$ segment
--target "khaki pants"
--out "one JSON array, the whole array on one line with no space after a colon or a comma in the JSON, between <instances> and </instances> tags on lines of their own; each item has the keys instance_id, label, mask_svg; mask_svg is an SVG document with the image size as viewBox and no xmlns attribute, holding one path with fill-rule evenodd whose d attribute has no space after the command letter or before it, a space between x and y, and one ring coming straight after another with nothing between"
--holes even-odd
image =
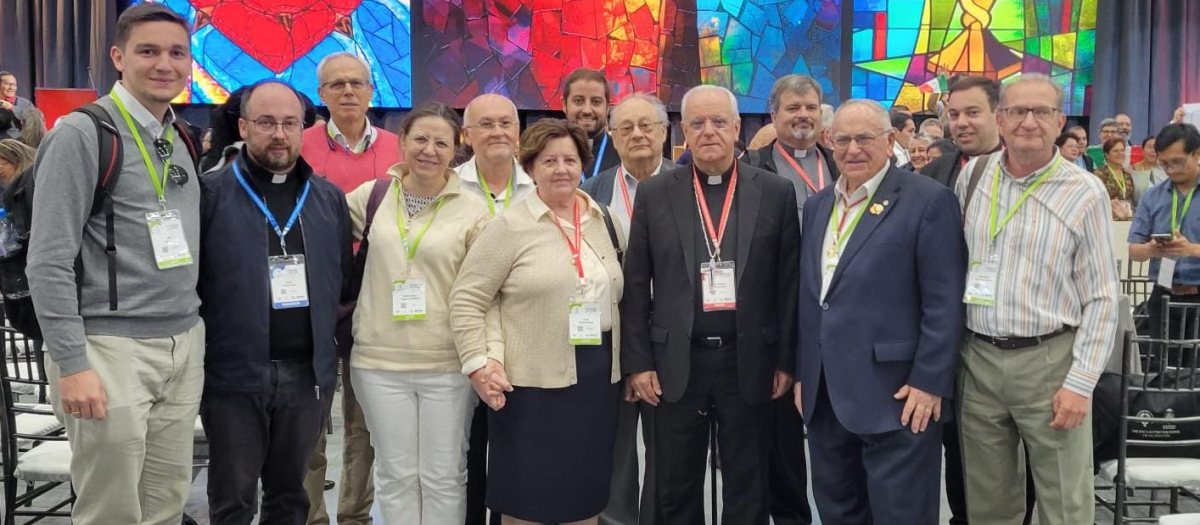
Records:
<instances>
[{"instance_id":1,"label":"khaki pants","mask_svg":"<svg viewBox=\"0 0 1200 525\"><path fill-rule=\"evenodd\" d=\"M352 386L349 362L343 359L340 364L343 387L342 403L344 423L343 470L338 484L339 494L336 513L338 525L368 525L372 523L370 513L374 498L374 484L373 467L375 456L362 410L358 403ZM321 436L310 462L305 480L305 486L310 503L307 525L329 525L330 521L324 498L324 484L328 462L326 454L326 432L322 429Z\"/></svg>"},{"instance_id":2,"label":"khaki pants","mask_svg":"<svg viewBox=\"0 0 1200 525\"><path fill-rule=\"evenodd\" d=\"M192 480L194 432L204 380L205 327L202 320L183 334L168 338L137 339L109 336L88 336L86 342L87 358L102 382L107 398L107 414L104 420L80 420L63 413L56 397L54 407L65 426L72 450L71 475L77 498L73 507L72 520L75 525L179 525ZM51 391L57 396L60 371L51 359L46 360Z\"/></svg>"},{"instance_id":3,"label":"khaki pants","mask_svg":"<svg viewBox=\"0 0 1200 525\"><path fill-rule=\"evenodd\" d=\"M963 350L958 377L959 424L966 482L967 510L971 525L1021 525L1025 512L1025 462L1022 441L1027 445L1037 497L1038 521L1041 525L1077 525L1094 523L1095 516L1092 456L1091 413L1080 426L1068 431L1054 430L1049 425L1053 418L1052 398L1061 387L1072 364L1074 335L1063 334L1037 346L1018 350L1002 350L969 335Z\"/></svg>"}]
</instances>

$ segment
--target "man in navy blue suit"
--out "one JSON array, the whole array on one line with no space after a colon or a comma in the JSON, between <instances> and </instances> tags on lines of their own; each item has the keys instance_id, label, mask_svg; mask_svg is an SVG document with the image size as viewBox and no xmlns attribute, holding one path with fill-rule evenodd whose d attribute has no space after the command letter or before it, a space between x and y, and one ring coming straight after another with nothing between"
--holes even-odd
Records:
<instances>
[{"instance_id":1,"label":"man in navy blue suit","mask_svg":"<svg viewBox=\"0 0 1200 525\"><path fill-rule=\"evenodd\" d=\"M800 338L794 401L808 423L814 496L823 525L933 525L938 521L941 471L941 421L951 418L955 371L964 328L964 294L967 257L959 205L954 193L931 179L893 167L887 158L895 140L887 111L875 101L851 100L838 109L831 129L835 160L842 176L835 185L814 196L804 208L805 233L801 241Z\"/></svg>"}]
</instances>

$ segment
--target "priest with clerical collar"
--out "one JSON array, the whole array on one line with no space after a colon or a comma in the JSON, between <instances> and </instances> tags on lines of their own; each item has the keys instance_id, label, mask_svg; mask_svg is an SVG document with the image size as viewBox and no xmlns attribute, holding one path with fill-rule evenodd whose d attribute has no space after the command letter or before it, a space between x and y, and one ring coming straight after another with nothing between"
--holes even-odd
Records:
<instances>
[{"instance_id":1,"label":"priest with clerical collar","mask_svg":"<svg viewBox=\"0 0 1200 525\"><path fill-rule=\"evenodd\" d=\"M807 199L837 180L838 172L836 165L832 160L832 152L819 143L824 128L821 108L822 88L814 78L803 75L794 74L781 77L774 85L769 97L772 125L776 131L777 139L770 144L755 151L751 157L752 163L760 168L777 174L793 182L801 214Z\"/></svg>"},{"instance_id":2,"label":"priest with clerical collar","mask_svg":"<svg viewBox=\"0 0 1200 525\"><path fill-rule=\"evenodd\" d=\"M703 502L690 496L702 490L703 479L691 475L706 464L709 417L716 418L719 447L723 451L723 523L768 523L767 474L771 451L764 445L772 399L781 399L793 385L799 280L799 221L794 188L789 181L735 159L735 143L741 128L736 96L723 86L703 85L688 90L682 101L683 130L693 153L693 164L664 172L640 182L631 222L625 265L625 293L622 303L622 339L620 363L636 399L654 407L648 448L672 453L655 455L656 506L665 523L703 523Z\"/></svg>"}]
</instances>

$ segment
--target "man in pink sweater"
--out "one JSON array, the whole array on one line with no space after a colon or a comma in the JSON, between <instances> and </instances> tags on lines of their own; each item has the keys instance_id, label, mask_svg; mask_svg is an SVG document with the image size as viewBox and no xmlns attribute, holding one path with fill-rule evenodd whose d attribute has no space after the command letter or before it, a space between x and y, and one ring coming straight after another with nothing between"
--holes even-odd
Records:
<instances>
[{"instance_id":1,"label":"man in pink sweater","mask_svg":"<svg viewBox=\"0 0 1200 525\"><path fill-rule=\"evenodd\" d=\"M385 176L388 168L401 161L397 135L372 126L366 115L373 92L369 64L353 53L339 52L326 56L318 65L318 94L330 113L329 121L304 131L302 155L316 173L324 176L348 194L364 183ZM370 435L350 381L348 354L339 355L342 369L344 429L343 469L340 481L336 524L366 525L371 523L370 512L374 497L373 476L374 451L370 443ZM325 453L326 441L323 433L311 460L304 484L310 500L309 525L327 525L331 522L325 507L323 495L327 462Z\"/></svg>"},{"instance_id":2,"label":"man in pink sweater","mask_svg":"<svg viewBox=\"0 0 1200 525\"><path fill-rule=\"evenodd\" d=\"M366 181L385 176L387 169L401 160L397 136L385 130L372 126L367 117L367 112L373 93L369 65L361 58L349 52L338 52L325 57L318 66L318 95L329 111L331 117L327 123L314 126L305 131L302 155L315 172L324 176L348 194Z\"/></svg>"}]
</instances>

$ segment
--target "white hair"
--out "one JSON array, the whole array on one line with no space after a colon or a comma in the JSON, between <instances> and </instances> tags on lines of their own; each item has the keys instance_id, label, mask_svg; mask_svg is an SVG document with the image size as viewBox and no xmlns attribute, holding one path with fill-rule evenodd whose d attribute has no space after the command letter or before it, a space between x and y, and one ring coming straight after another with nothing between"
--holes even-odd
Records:
<instances>
[{"instance_id":1,"label":"white hair","mask_svg":"<svg viewBox=\"0 0 1200 525\"><path fill-rule=\"evenodd\" d=\"M514 102L510 98L498 93L486 93L477 96L468 103L463 113L463 121L464 125L473 125L473 122L471 118L470 108L478 101L486 97L497 97L507 102L511 106L513 119L519 123L519 114Z\"/></svg>"},{"instance_id":2,"label":"white hair","mask_svg":"<svg viewBox=\"0 0 1200 525\"><path fill-rule=\"evenodd\" d=\"M937 118L928 118L922 122L920 128L922 129L935 127L940 129L944 128L941 123Z\"/></svg>"},{"instance_id":3,"label":"white hair","mask_svg":"<svg viewBox=\"0 0 1200 525\"><path fill-rule=\"evenodd\" d=\"M362 67L369 83L372 76L371 67L364 57L348 51L339 51L327 55L319 61L316 72L319 85L324 83L325 72L328 64L334 60L341 58L349 58L359 63Z\"/></svg>"},{"instance_id":4,"label":"white hair","mask_svg":"<svg viewBox=\"0 0 1200 525\"><path fill-rule=\"evenodd\" d=\"M835 112L834 107L829 104L821 104L821 120L823 129L831 128Z\"/></svg>"},{"instance_id":5,"label":"white hair","mask_svg":"<svg viewBox=\"0 0 1200 525\"><path fill-rule=\"evenodd\" d=\"M681 113L687 112L689 99L695 94L707 92L718 92L722 93L728 97L732 114L735 120L740 120L740 115L738 108L738 104L736 96L728 89L722 86L705 84L696 86L688 90L684 95L681 104Z\"/></svg>"},{"instance_id":6,"label":"white hair","mask_svg":"<svg viewBox=\"0 0 1200 525\"><path fill-rule=\"evenodd\" d=\"M1038 73L1022 73L1013 81L1003 85L1000 94L1000 99L1003 102L1009 90L1013 87L1022 83L1037 82L1046 84L1050 86L1054 89L1056 96L1056 100L1053 107L1062 109L1065 97L1063 87L1046 75Z\"/></svg>"},{"instance_id":7,"label":"white hair","mask_svg":"<svg viewBox=\"0 0 1200 525\"><path fill-rule=\"evenodd\" d=\"M633 100L640 100L652 106L660 123L666 125L670 123L668 113L664 104L657 97L642 93L636 93L626 97L620 102L610 108L608 121L610 124L615 121L615 116L618 108L627 102Z\"/></svg>"},{"instance_id":8,"label":"white hair","mask_svg":"<svg viewBox=\"0 0 1200 525\"><path fill-rule=\"evenodd\" d=\"M919 134L914 136L911 140L922 142L928 147L937 139L929 135L923 134ZM912 144L910 140L910 145Z\"/></svg>"},{"instance_id":9,"label":"white hair","mask_svg":"<svg viewBox=\"0 0 1200 525\"><path fill-rule=\"evenodd\" d=\"M885 134L890 133L893 129L889 112L879 103L873 100L865 99L852 99L842 104L836 113L840 114L842 112L855 107L863 107L876 114L880 128L880 132Z\"/></svg>"}]
</instances>

